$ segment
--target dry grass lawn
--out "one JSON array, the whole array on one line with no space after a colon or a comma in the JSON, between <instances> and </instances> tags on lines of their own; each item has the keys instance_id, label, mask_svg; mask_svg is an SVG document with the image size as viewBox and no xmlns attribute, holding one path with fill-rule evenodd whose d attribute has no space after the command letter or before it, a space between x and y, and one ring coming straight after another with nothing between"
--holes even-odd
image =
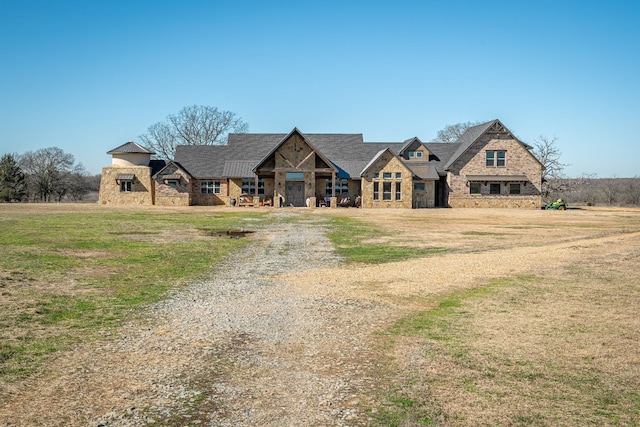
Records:
<instances>
[{"instance_id":1,"label":"dry grass lawn","mask_svg":"<svg viewBox=\"0 0 640 427\"><path fill-rule=\"evenodd\" d=\"M383 404L375 410L381 425L524 426L640 425L640 210L625 209L592 209L562 211L486 210L431 210L393 211L337 210L317 214L346 215L375 223L384 234L375 242L417 247L444 247L451 251L419 259L379 265L345 266L333 272L318 272L317 277L336 295L393 303L404 315L381 339L381 357L389 356L386 375L392 378L381 397ZM303 282L309 278L290 276L289 280Z\"/></svg>"},{"instance_id":2,"label":"dry grass lawn","mask_svg":"<svg viewBox=\"0 0 640 427\"><path fill-rule=\"evenodd\" d=\"M310 289L321 289L323 296L371 301L392 306L398 318L389 319L386 329L378 331L370 338L379 342L379 389L374 392L378 407L366 408L380 426L438 426L631 426L640 424L640 209L589 208L564 211L464 209L406 210L322 209L295 211L305 215L354 218L374 224L382 233L366 243L447 249L422 258L382 264L352 264L297 274L282 274L282 279ZM95 210L95 206L61 205L58 211ZM232 212L228 209L194 207L195 212ZM85 256L102 256L98 251Z\"/></svg>"}]
</instances>

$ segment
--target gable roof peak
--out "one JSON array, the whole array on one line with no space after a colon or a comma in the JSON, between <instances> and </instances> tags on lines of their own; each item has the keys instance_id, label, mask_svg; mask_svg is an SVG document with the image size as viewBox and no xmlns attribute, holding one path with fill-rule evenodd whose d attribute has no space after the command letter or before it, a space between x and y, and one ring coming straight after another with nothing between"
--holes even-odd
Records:
<instances>
[{"instance_id":1,"label":"gable roof peak","mask_svg":"<svg viewBox=\"0 0 640 427\"><path fill-rule=\"evenodd\" d=\"M415 137L405 140L404 143L398 152L398 154L402 156L406 150L417 144L418 146L420 145L424 145L422 141L416 136Z\"/></svg>"},{"instance_id":2,"label":"gable roof peak","mask_svg":"<svg viewBox=\"0 0 640 427\"><path fill-rule=\"evenodd\" d=\"M302 139L317 156L328 165L331 165L334 169L335 167L332 162L321 153L305 136L297 127L293 127L295 128L290 132L283 138L256 164L252 170L255 173L267 160L270 157L294 134L298 134Z\"/></svg>"},{"instance_id":3,"label":"gable roof peak","mask_svg":"<svg viewBox=\"0 0 640 427\"><path fill-rule=\"evenodd\" d=\"M360 176L363 176L370 167L386 152L390 152L391 154L395 156L395 154L393 153L389 147L386 147L377 152L374 157L370 160L360 173Z\"/></svg>"},{"instance_id":4,"label":"gable roof peak","mask_svg":"<svg viewBox=\"0 0 640 427\"><path fill-rule=\"evenodd\" d=\"M152 155L156 153L140 145L133 141L128 142L107 152L107 154L114 154L135 153L148 154Z\"/></svg>"},{"instance_id":5,"label":"gable roof peak","mask_svg":"<svg viewBox=\"0 0 640 427\"><path fill-rule=\"evenodd\" d=\"M460 136L456 142L460 146L449 160L445 166L445 170L449 169L461 155L469 149L469 147L488 131L499 132L505 132L515 139L518 140L513 135L498 119L496 119L467 128L464 133Z\"/></svg>"}]
</instances>

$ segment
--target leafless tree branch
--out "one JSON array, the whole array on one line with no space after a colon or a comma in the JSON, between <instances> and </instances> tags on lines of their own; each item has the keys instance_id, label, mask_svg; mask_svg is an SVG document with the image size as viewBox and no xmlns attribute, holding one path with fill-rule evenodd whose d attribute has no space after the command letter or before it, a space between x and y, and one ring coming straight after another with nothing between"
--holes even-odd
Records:
<instances>
[{"instance_id":1,"label":"leafless tree branch","mask_svg":"<svg viewBox=\"0 0 640 427\"><path fill-rule=\"evenodd\" d=\"M248 125L234 113L229 111L220 111L215 107L194 105L185 107L176 114L169 115L165 122L159 122L150 126L146 134L139 137L143 144L156 152L156 157L164 159L173 159L177 145L216 145L225 144L229 133L243 133L248 131Z\"/></svg>"}]
</instances>

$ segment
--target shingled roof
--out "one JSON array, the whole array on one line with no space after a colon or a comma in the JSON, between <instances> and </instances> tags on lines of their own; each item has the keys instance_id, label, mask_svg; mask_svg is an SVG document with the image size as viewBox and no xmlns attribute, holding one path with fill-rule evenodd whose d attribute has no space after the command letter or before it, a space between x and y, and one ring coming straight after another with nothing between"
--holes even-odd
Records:
<instances>
[{"instance_id":1,"label":"shingled roof","mask_svg":"<svg viewBox=\"0 0 640 427\"><path fill-rule=\"evenodd\" d=\"M107 152L107 154L116 154L135 153L150 154L152 155L156 153L132 141L130 141L114 149Z\"/></svg>"},{"instance_id":2,"label":"shingled roof","mask_svg":"<svg viewBox=\"0 0 640 427\"><path fill-rule=\"evenodd\" d=\"M499 120L494 120L467 128L463 134L459 138L456 143L459 147L457 149L445 164L444 169L448 170L458 158L464 154L475 141L480 137L494 124Z\"/></svg>"},{"instance_id":3,"label":"shingled roof","mask_svg":"<svg viewBox=\"0 0 640 427\"><path fill-rule=\"evenodd\" d=\"M486 132L493 128L494 129L498 128L507 133L514 139L524 146L526 149L531 150L533 147L519 140L497 119L491 121L470 127L462 134L456 143L458 147L456 151L449 157L449 159L444 166L444 170L448 170L460 156L469 149L472 144Z\"/></svg>"},{"instance_id":4,"label":"shingled roof","mask_svg":"<svg viewBox=\"0 0 640 427\"><path fill-rule=\"evenodd\" d=\"M197 179L226 177L235 178L248 178L254 176L253 169L264 159L290 134L248 133L244 134L230 134L226 145L209 146L195 145L176 147L175 159ZM300 132L308 143L338 170L338 177L345 178L359 179L361 173L376 155L387 148L396 156L410 143L418 139L412 138L403 142L363 142L363 134L308 134ZM438 174L444 174L444 166L460 147L461 143L423 143L430 152L429 164L432 168L421 170L418 176L423 174L433 178L434 169Z\"/></svg>"}]
</instances>

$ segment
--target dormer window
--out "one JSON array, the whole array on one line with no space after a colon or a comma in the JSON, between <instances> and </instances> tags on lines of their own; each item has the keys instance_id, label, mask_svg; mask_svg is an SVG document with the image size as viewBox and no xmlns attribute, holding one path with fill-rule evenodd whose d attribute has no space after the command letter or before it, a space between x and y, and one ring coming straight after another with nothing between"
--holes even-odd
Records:
<instances>
[{"instance_id":1,"label":"dormer window","mask_svg":"<svg viewBox=\"0 0 640 427\"><path fill-rule=\"evenodd\" d=\"M409 158L422 158L423 154L421 151L409 151Z\"/></svg>"}]
</instances>

